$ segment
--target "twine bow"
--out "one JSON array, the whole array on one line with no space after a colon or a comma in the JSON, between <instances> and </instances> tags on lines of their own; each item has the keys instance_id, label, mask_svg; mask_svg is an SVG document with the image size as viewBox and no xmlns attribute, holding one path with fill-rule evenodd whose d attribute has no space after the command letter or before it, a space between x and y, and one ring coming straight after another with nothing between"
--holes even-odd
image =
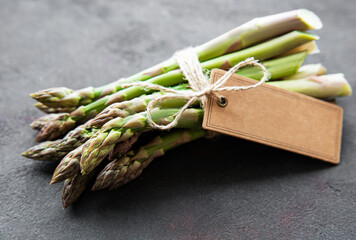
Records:
<instances>
[{"instance_id":1,"label":"twine bow","mask_svg":"<svg viewBox=\"0 0 356 240\"><path fill-rule=\"evenodd\" d=\"M256 60L253 58L249 58L235 65L213 84L209 83L207 76L204 75L203 70L200 64L198 57L193 48L189 48L176 52L173 56L179 65L192 90L177 90L146 82L136 82L122 85L122 87L138 86L155 90L159 90L163 92L168 93L151 100L147 107L147 119L151 127L162 130L166 130L172 128L177 125L178 122L184 111L197 100L201 99L202 106L204 107L206 102L206 97L213 96L221 100L221 96L217 92L226 91L240 91L255 88L268 81L270 74L266 68ZM161 125L156 123L152 120L151 111L167 99L185 99L189 101L175 114L172 116L174 117L173 121L166 125ZM259 82L253 85L245 86L233 86L223 87L224 83L239 69L248 65L258 66L263 72L263 77Z\"/></svg>"}]
</instances>

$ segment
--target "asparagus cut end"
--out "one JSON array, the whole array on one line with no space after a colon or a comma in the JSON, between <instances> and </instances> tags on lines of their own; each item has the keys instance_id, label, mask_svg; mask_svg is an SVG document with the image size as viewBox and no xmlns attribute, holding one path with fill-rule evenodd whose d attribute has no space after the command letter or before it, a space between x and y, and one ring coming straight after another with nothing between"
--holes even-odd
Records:
<instances>
[{"instance_id":1,"label":"asparagus cut end","mask_svg":"<svg viewBox=\"0 0 356 240\"><path fill-rule=\"evenodd\" d=\"M330 75L315 76L311 76L306 78L300 79L290 80L286 80L271 82L266 83L273 86L300 93L314 97L323 99L327 99L337 97L349 96L353 93L351 87L345 78L343 74L328 74Z\"/></svg>"},{"instance_id":2,"label":"asparagus cut end","mask_svg":"<svg viewBox=\"0 0 356 240\"><path fill-rule=\"evenodd\" d=\"M310 41L312 42L308 42L297 47L286 52L281 54L278 56L276 57L282 57L291 55L297 53L301 52L305 52L309 55L317 54L320 53L320 50L315 41Z\"/></svg>"},{"instance_id":3,"label":"asparagus cut end","mask_svg":"<svg viewBox=\"0 0 356 240\"><path fill-rule=\"evenodd\" d=\"M306 9L299 9L297 13L298 16L304 24L308 26L310 29L314 29L316 30L321 29L323 25L319 17L314 13L313 12Z\"/></svg>"},{"instance_id":4,"label":"asparagus cut end","mask_svg":"<svg viewBox=\"0 0 356 240\"><path fill-rule=\"evenodd\" d=\"M296 30L295 32L305 39L309 40L310 41L320 40L318 39L321 38L317 35L313 33L300 31Z\"/></svg>"},{"instance_id":5,"label":"asparagus cut end","mask_svg":"<svg viewBox=\"0 0 356 240\"><path fill-rule=\"evenodd\" d=\"M324 84L329 84L332 86L341 86L340 89L338 96L351 96L352 94L352 88L348 81L344 78L344 74L340 73L336 74L332 74L321 76L315 77L311 77L312 80L317 79L317 81L321 81L323 85Z\"/></svg>"},{"instance_id":6,"label":"asparagus cut end","mask_svg":"<svg viewBox=\"0 0 356 240\"><path fill-rule=\"evenodd\" d=\"M299 79L312 76L316 76L325 75L327 71L327 70L323 65L319 63L320 64L310 64L304 65L299 68L298 72L294 74L283 78L283 79L288 80Z\"/></svg>"}]
</instances>

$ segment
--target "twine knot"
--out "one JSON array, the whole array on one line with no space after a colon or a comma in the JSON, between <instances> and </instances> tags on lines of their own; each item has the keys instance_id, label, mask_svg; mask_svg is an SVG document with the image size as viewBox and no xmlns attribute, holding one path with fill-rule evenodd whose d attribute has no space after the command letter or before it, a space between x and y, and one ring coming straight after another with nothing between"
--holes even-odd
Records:
<instances>
[{"instance_id":1,"label":"twine knot","mask_svg":"<svg viewBox=\"0 0 356 240\"><path fill-rule=\"evenodd\" d=\"M166 130L172 128L177 125L178 122L184 111L196 101L200 99L203 109L205 105L207 97L213 96L221 101L222 97L218 93L222 91L240 91L255 88L268 81L270 74L266 68L263 65L253 58L249 58L240 62L231 68L219 79L215 83L211 84L208 79L208 78L204 73L200 63L198 57L193 48L188 48L177 52L173 56L177 62L183 74L189 83L191 90L177 90L146 82L138 82L126 84L123 84L122 87L138 86L155 90L159 90L166 93L165 95L159 96L148 103L147 110L147 119L151 127L162 130ZM152 119L151 112L154 108L159 106L164 101L170 99L186 99L187 103L172 117L174 118L169 124L165 125L155 123ZM249 65L253 65L259 67L263 72L263 76L261 80L255 84L247 86L233 86L223 87L224 83L239 69Z\"/></svg>"}]
</instances>

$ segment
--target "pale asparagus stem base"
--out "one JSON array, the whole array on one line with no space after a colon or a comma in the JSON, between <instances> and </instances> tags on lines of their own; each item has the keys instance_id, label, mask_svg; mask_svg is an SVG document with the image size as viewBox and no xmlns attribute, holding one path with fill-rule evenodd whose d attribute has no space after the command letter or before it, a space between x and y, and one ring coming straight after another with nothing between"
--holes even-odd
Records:
<instances>
[{"instance_id":1,"label":"pale asparagus stem base","mask_svg":"<svg viewBox=\"0 0 356 240\"><path fill-rule=\"evenodd\" d=\"M282 57L286 56L300 52L304 51L308 53L310 55L316 54L320 53L320 51L315 41L313 41L299 46L291 50L281 54L278 56L276 57Z\"/></svg>"},{"instance_id":2,"label":"pale asparagus stem base","mask_svg":"<svg viewBox=\"0 0 356 240\"><path fill-rule=\"evenodd\" d=\"M130 151L130 153L109 163L101 172L98 176L92 190L98 190L108 188L111 190L123 185L136 178L141 174L143 169L148 166L149 163L157 157L164 155L165 152L181 145L205 136L206 132L203 130L175 130L160 136L158 136L146 145L135 151Z\"/></svg>"},{"instance_id":3,"label":"pale asparagus stem base","mask_svg":"<svg viewBox=\"0 0 356 240\"><path fill-rule=\"evenodd\" d=\"M351 87L345 78L343 74L339 73L340 74L331 74L319 76L313 76L302 79L296 80L289 80L277 81L269 82L270 85L292 91L300 93L311 96L317 98L330 98L346 96L350 96L352 93L352 89Z\"/></svg>"},{"instance_id":4,"label":"pale asparagus stem base","mask_svg":"<svg viewBox=\"0 0 356 240\"><path fill-rule=\"evenodd\" d=\"M209 70L217 68L227 69L249 57L254 57L260 60L265 60L281 54L305 43L318 39L318 37L312 34L294 31L276 38L252 47L204 62L201 63L202 68ZM135 86L127 88L116 93L98 100L88 105L79 108L66 117L48 122L41 130L38 134L36 140L38 141L53 140L64 134L75 126L77 122L83 121L85 119L96 115L109 105L116 102L120 102L134 98L152 91L149 91L144 88ZM166 87L170 87L185 82L181 72L179 70L175 70L148 80L149 83L161 85Z\"/></svg>"},{"instance_id":5,"label":"pale asparagus stem base","mask_svg":"<svg viewBox=\"0 0 356 240\"><path fill-rule=\"evenodd\" d=\"M302 9L254 19L204 44L195 48L201 62L212 59L225 54L240 50L266 40L286 33L295 30L305 31L311 29L320 29L322 26L320 19L313 13L307 10ZM117 81L107 85L97 88L90 87L73 92L69 89L57 88L40 91L30 95L35 99L52 108L51 111L56 107L61 108L76 107L87 104L97 99L113 93L121 89L120 84L130 82L143 81L178 68L178 64L172 58L157 65L121 81Z\"/></svg>"},{"instance_id":6,"label":"pale asparagus stem base","mask_svg":"<svg viewBox=\"0 0 356 240\"><path fill-rule=\"evenodd\" d=\"M61 161L55 170L50 183L52 184L60 182L75 175L75 174L80 173L80 161L83 145L81 145L81 146L72 151L65 156ZM138 140L139 134L137 133L130 138L125 141L121 142L114 147L118 149L117 150L115 154L120 157L127 153L136 141Z\"/></svg>"}]
</instances>

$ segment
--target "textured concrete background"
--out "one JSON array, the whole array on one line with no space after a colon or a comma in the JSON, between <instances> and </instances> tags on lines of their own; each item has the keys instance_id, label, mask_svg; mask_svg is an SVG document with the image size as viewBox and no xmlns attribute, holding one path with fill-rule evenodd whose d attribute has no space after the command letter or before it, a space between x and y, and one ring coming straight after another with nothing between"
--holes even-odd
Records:
<instances>
[{"instance_id":1,"label":"textured concrete background","mask_svg":"<svg viewBox=\"0 0 356 240\"><path fill-rule=\"evenodd\" d=\"M22 158L20 153L34 144L35 132L27 125L42 114L34 108L28 94L36 90L56 86L67 86L75 89L87 86L97 86L134 73L170 56L175 50L204 42L252 18L298 8L307 8L315 11L322 18L324 25L319 43L322 53L309 58L308 62L321 62L326 65L330 73L343 72L356 90L355 45L356 1L314 1L306 0L284 1L279 0L267 1L178 1L161 0L157 1L93 1L32 1L0 0L0 153L0 239L251 239L356 239L356 142L355 135L356 101L355 96L338 101L345 110L341 165L334 166L309 158L238 139L223 137L212 141L202 140L175 150L153 163L139 179L116 191L88 192L73 206L66 210L61 209L61 184L50 186L49 181L56 164L37 162Z\"/></svg>"}]
</instances>

